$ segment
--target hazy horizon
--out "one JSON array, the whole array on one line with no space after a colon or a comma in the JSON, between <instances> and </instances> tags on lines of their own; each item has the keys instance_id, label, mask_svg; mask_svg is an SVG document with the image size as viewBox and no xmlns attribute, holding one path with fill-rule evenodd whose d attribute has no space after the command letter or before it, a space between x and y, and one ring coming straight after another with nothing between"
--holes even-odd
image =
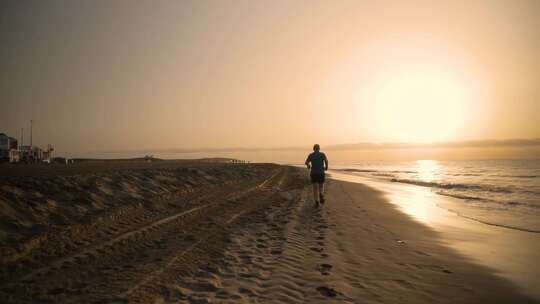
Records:
<instances>
[{"instance_id":1,"label":"hazy horizon","mask_svg":"<svg viewBox=\"0 0 540 304\"><path fill-rule=\"evenodd\" d=\"M171 149L197 150L250 149L281 152L286 147L305 147L307 153L314 142L329 147L362 143L407 143L418 146L388 148L360 146L333 150L338 158L477 158L530 158L539 156L540 117L540 1L342 1L285 1L267 2L177 1L135 2L9 1L0 4L0 63L4 70L0 77L0 132L19 138L22 127L25 131L25 143L29 143L29 120L34 120L34 143L44 147L51 143L60 154L93 151L160 151ZM445 146L440 143L469 143L474 141L486 143L481 146ZM497 141L513 143L500 146Z\"/></svg>"},{"instance_id":2,"label":"hazy horizon","mask_svg":"<svg viewBox=\"0 0 540 304\"><path fill-rule=\"evenodd\" d=\"M323 149L331 158L334 163L368 160L418 160L422 159L445 160L476 160L499 159L540 159L540 139L525 140L520 138L512 140L490 140L435 143L366 143L327 145L322 145ZM97 158L106 159L142 157L148 155L165 159L184 159L221 157L241 159L252 161L265 161L283 163L303 163L306 154L310 152L311 146L292 146L288 147L246 147L186 148L145 149L109 150L79 151L65 151L60 155L77 158Z\"/></svg>"}]
</instances>

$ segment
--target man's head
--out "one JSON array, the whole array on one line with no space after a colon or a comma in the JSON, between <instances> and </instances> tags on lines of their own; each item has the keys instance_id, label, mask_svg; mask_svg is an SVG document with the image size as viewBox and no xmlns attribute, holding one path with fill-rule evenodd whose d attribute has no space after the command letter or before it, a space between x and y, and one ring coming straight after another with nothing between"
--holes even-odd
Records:
<instances>
[{"instance_id":1,"label":"man's head","mask_svg":"<svg viewBox=\"0 0 540 304\"><path fill-rule=\"evenodd\" d=\"M320 149L320 148L319 144L315 144L313 147L314 152L315 151L319 151Z\"/></svg>"}]
</instances>

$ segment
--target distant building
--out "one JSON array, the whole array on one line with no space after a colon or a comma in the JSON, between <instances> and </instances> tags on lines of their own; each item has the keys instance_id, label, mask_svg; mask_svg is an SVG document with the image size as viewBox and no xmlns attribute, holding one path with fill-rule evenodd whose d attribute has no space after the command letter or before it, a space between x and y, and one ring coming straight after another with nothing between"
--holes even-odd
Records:
<instances>
[{"instance_id":1,"label":"distant building","mask_svg":"<svg viewBox=\"0 0 540 304\"><path fill-rule=\"evenodd\" d=\"M46 162L50 163L53 158L53 147L49 144L46 150L44 150L36 146L22 145L18 145L18 141L14 138L10 137L3 133L0 133L0 159L5 161L9 159L9 162L20 162L20 161L29 163L42 162Z\"/></svg>"},{"instance_id":2,"label":"distant building","mask_svg":"<svg viewBox=\"0 0 540 304\"><path fill-rule=\"evenodd\" d=\"M20 150L13 150L13 149L9 151L9 162L12 163L16 163L21 161L21 158L22 154Z\"/></svg>"},{"instance_id":3,"label":"distant building","mask_svg":"<svg viewBox=\"0 0 540 304\"><path fill-rule=\"evenodd\" d=\"M40 159L44 162L51 163L51 162L53 159L53 154L54 150L52 146L52 145L49 144L46 151L45 149L42 154L42 159Z\"/></svg>"},{"instance_id":4,"label":"distant building","mask_svg":"<svg viewBox=\"0 0 540 304\"><path fill-rule=\"evenodd\" d=\"M18 148L18 141L14 138L10 137L3 133L0 133L0 159L5 159L9 158L10 154L10 150L17 150Z\"/></svg>"},{"instance_id":5,"label":"distant building","mask_svg":"<svg viewBox=\"0 0 540 304\"><path fill-rule=\"evenodd\" d=\"M37 162L43 159L43 150L40 148L36 146L30 146L26 145L24 146L20 146L21 158L20 160L26 162L32 163L33 162Z\"/></svg>"}]
</instances>

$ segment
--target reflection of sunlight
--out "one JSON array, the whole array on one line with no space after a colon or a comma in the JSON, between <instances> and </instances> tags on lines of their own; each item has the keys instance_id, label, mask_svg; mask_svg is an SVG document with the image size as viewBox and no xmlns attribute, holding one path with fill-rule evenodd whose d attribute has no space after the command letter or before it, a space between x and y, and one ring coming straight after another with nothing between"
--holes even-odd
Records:
<instances>
[{"instance_id":1,"label":"reflection of sunlight","mask_svg":"<svg viewBox=\"0 0 540 304\"><path fill-rule=\"evenodd\" d=\"M440 167L438 162L435 160L417 160L416 162L419 178L422 181L426 182L430 182L434 180L435 179L435 175L437 174Z\"/></svg>"},{"instance_id":2,"label":"reflection of sunlight","mask_svg":"<svg viewBox=\"0 0 540 304\"><path fill-rule=\"evenodd\" d=\"M433 216L434 206L430 203L432 203L430 193L424 189L418 188L409 187L408 195L404 195L401 193L398 195L390 195L389 197L391 202L395 203L399 202L398 204L404 212L419 220L423 222L428 223L433 220Z\"/></svg>"},{"instance_id":3,"label":"reflection of sunlight","mask_svg":"<svg viewBox=\"0 0 540 304\"><path fill-rule=\"evenodd\" d=\"M433 203L435 194L425 187L420 187L404 184L397 186L391 183L375 181L348 174L332 171L332 178L343 181L361 183L384 192L387 199L392 203L398 206L402 211L416 219L427 224L441 221L442 210L437 207ZM436 161L433 160L435 169L438 166Z\"/></svg>"}]
</instances>

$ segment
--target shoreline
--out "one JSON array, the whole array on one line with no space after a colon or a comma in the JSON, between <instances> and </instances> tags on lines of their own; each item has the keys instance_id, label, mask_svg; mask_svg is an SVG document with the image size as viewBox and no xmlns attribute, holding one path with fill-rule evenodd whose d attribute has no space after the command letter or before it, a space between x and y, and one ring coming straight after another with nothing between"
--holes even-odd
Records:
<instances>
[{"instance_id":1,"label":"shoreline","mask_svg":"<svg viewBox=\"0 0 540 304\"><path fill-rule=\"evenodd\" d=\"M426 225L438 233L445 244L480 265L487 267L499 276L510 280L518 286L522 291L540 301L540 291L537 287L540 283L538 276L540 268L534 261L540 259L540 237L538 233L494 225L465 217L443 207L437 206L443 203L447 206L457 199L436 194L425 188L412 185L391 183L338 172L332 172L333 178L367 185L383 192L386 199L406 215L418 222Z\"/></svg>"}]
</instances>

